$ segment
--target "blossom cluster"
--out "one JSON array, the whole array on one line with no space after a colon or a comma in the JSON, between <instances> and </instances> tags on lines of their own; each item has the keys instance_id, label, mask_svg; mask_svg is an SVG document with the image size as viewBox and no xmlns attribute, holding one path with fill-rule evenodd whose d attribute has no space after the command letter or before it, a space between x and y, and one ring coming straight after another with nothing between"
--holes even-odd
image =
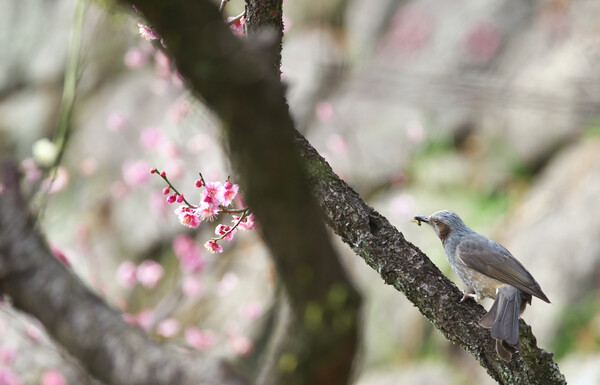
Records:
<instances>
[{"instance_id":1,"label":"blossom cluster","mask_svg":"<svg viewBox=\"0 0 600 385\"><path fill-rule=\"evenodd\" d=\"M223 248L218 242L222 240L231 241L238 228L242 230L251 230L256 228L254 217L247 208L236 209L231 207L239 192L239 186L228 179L224 183L218 182L206 182L200 173L200 179L195 181L195 188L203 188L198 205L192 205L185 198L170 182L165 171L160 172L154 167L149 173L158 175L169 185L162 190L168 203L184 203L178 207L174 211L182 225L192 228L197 228L201 222L206 220L211 221L221 213L231 214L233 218L233 225L218 224L215 229L216 237L207 241L204 245L207 250L213 253L223 253Z\"/></svg>"}]
</instances>

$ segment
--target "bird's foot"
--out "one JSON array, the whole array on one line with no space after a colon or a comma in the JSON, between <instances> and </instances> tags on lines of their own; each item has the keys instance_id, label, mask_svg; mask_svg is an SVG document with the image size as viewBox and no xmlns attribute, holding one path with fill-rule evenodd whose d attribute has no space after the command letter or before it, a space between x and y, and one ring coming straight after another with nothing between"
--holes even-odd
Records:
<instances>
[{"instance_id":1,"label":"bird's foot","mask_svg":"<svg viewBox=\"0 0 600 385\"><path fill-rule=\"evenodd\" d=\"M469 299L469 298L474 300L476 302L478 301L478 297L475 293L467 291L463 291L463 296L460 301L460 303L461 303Z\"/></svg>"}]
</instances>

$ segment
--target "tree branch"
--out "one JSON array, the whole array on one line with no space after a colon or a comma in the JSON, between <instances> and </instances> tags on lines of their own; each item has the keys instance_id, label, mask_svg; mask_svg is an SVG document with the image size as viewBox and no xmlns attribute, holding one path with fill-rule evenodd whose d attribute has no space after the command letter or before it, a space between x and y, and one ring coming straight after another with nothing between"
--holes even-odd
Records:
<instances>
[{"instance_id":1,"label":"tree branch","mask_svg":"<svg viewBox=\"0 0 600 385\"><path fill-rule=\"evenodd\" d=\"M163 35L181 73L186 76L198 96L202 96L223 119L234 162L239 173L251 169L276 170L274 174L253 175L257 180L244 179L242 185L248 187L257 182L261 187L253 191L263 196L253 195L247 199L260 219L275 218L273 223L299 233L315 223L308 220L301 226L280 222L275 213L285 209L277 194L304 200L305 189L298 181L286 179L283 165L291 164L298 168L298 160L287 145L287 137L292 123L284 103L282 86L269 70L269 64L252 52L251 45L234 38L222 24L217 23L218 13L207 1L186 2L182 0L166 2L155 1L138 6ZM481 306L470 303L460 303L461 294L453 283L445 277L421 251L409 242L382 216L363 202L357 194L334 174L328 165L308 143L297 133L296 142L308 167L310 184L328 224L360 256L373 268L380 273L384 281L401 291L449 339L474 355L493 378L502 384L527 383L531 384L566 383L551 355L538 348L528 325L521 321L521 338L522 348L518 358L507 364L497 358L489 331L480 327L477 322L485 312ZM316 295L314 281L309 284L300 280L287 283L292 303L308 291L309 296ZM301 254L299 250L282 259L277 268L282 276L290 275ZM269 135L275 135L285 146L263 146L249 151L244 140L253 135L265 144L272 143ZM265 228L265 239L276 255L287 248ZM277 175L282 191L263 189L272 175ZM299 245L303 251L313 250L320 256L322 250L315 249L310 245ZM260 207L259 199L274 202L268 207ZM294 214L287 213L288 217L295 218ZM314 244L322 244L316 238Z\"/></svg>"},{"instance_id":2,"label":"tree branch","mask_svg":"<svg viewBox=\"0 0 600 385\"><path fill-rule=\"evenodd\" d=\"M461 302L462 294L455 284L442 274L426 255L410 242L384 217L364 202L357 193L334 173L326 162L299 132L296 136L296 143L309 169L309 182L322 210L327 223L355 253L364 259L366 263L380 274L383 280L405 294L424 316L452 342L459 345L473 355L494 379L502 384L566 384L566 380L553 360L553 354L538 348L530 327L521 319L520 326L521 350L517 357L507 363L498 358L495 349L495 344L488 330L479 326L478 321L485 313L485 308L471 301Z\"/></svg>"},{"instance_id":3,"label":"tree branch","mask_svg":"<svg viewBox=\"0 0 600 385\"><path fill-rule=\"evenodd\" d=\"M46 243L34 228L32 220L27 214L27 206L19 191L19 177L16 165L10 164L2 168L3 191L0 195L0 294L8 294L16 308L31 314L41 321L50 335L80 361L88 372L105 383L126 385L215 384L244 385L245 381L238 377L224 362L195 354L186 354L179 350L152 340L141 330L124 322L120 314L92 292L53 256Z\"/></svg>"},{"instance_id":4,"label":"tree branch","mask_svg":"<svg viewBox=\"0 0 600 385\"><path fill-rule=\"evenodd\" d=\"M180 71L187 79L197 96L202 97L221 117L231 160L245 194L245 199L258 221L265 241L271 251L274 263L289 300L291 311L291 325L286 337L271 350L270 362L276 362L271 373L260 377L264 384L344 384L348 382L358 341L358 310L360 298L340 263L331 244L317 204L307 185L305 169L293 141L294 127L285 101L284 90L279 80L279 69L262 55L250 52L252 48L231 34L212 2L177 0L168 2L155 0L134 3L163 38ZM281 26L281 0L269 2L279 9L270 20Z\"/></svg>"}]
</instances>

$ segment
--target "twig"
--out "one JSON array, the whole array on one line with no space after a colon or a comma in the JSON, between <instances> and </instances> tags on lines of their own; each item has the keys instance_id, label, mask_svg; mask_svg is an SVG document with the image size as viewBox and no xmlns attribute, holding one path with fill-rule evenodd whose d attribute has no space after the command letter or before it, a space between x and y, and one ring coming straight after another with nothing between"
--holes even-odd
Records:
<instances>
[{"instance_id":1,"label":"twig","mask_svg":"<svg viewBox=\"0 0 600 385\"><path fill-rule=\"evenodd\" d=\"M225 7L225 5L231 0L221 0L220 6L219 8L219 12L222 13L223 13L223 11Z\"/></svg>"},{"instance_id":2,"label":"twig","mask_svg":"<svg viewBox=\"0 0 600 385\"><path fill-rule=\"evenodd\" d=\"M192 208L196 208L198 207L191 204L185 199L184 195L179 192L175 187L168 179L166 176L166 173L162 172L160 172L156 169L154 169L159 176L169 185L169 188L173 190L177 195L181 196L183 201L188 207Z\"/></svg>"}]
</instances>

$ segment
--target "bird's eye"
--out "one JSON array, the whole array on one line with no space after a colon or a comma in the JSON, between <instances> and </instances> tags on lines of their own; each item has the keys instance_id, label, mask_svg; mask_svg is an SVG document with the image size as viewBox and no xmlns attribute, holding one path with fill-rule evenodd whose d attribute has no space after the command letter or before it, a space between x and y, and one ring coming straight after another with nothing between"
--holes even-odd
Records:
<instances>
[{"instance_id":1,"label":"bird's eye","mask_svg":"<svg viewBox=\"0 0 600 385\"><path fill-rule=\"evenodd\" d=\"M440 220L436 218L435 217L434 222L435 224L439 224L440 222Z\"/></svg>"}]
</instances>

